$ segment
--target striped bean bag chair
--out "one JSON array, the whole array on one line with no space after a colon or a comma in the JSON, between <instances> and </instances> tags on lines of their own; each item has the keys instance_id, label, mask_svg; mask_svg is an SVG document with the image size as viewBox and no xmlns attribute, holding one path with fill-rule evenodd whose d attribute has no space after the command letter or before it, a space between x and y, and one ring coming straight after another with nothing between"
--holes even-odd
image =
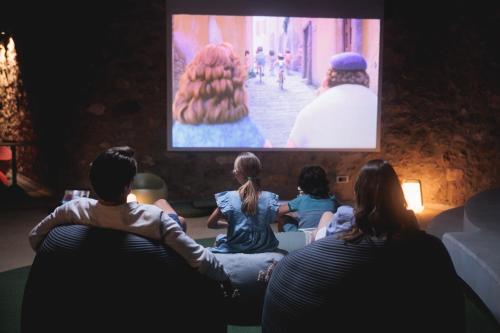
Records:
<instances>
[{"instance_id":1,"label":"striped bean bag chair","mask_svg":"<svg viewBox=\"0 0 500 333\"><path fill-rule=\"evenodd\" d=\"M274 270L265 295L262 322L263 333L337 332L465 332L464 300L459 281L447 251L439 239L421 232L415 233L389 242L380 239L366 238L354 244L329 236L293 252L281 260Z\"/></svg>"},{"instance_id":2,"label":"striped bean bag chair","mask_svg":"<svg viewBox=\"0 0 500 333\"><path fill-rule=\"evenodd\" d=\"M80 225L65 225L53 229L45 239L34 260L25 289L22 308L21 329L22 333L39 332L195 332L225 332L226 325L217 310L222 299L222 294L218 284L204 277L193 269L174 251L161 243L119 231L96 228Z\"/></svg>"}]
</instances>

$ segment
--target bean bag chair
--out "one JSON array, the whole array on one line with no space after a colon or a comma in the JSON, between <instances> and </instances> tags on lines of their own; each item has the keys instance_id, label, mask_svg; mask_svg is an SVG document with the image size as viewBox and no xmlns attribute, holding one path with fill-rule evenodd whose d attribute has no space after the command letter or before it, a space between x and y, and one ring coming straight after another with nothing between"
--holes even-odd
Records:
<instances>
[{"instance_id":1,"label":"bean bag chair","mask_svg":"<svg viewBox=\"0 0 500 333\"><path fill-rule=\"evenodd\" d=\"M267 282L265 279L265 273L272 264L278 262L284 257L285 253L275 252L268 252L266 253L247 254L243 253L215 253L216 258L224 265L226 270L230 275L233 287L238 290L236 297L225 300L225 307L226 319L229 324L243 326L260 326L264 299L267 286Z\"/></svg>"},{"instance_id":2,"label":"bean bag chair","mask_svg":"<svg viewBox=\"0 0 500 333\"><path fill-rule=\"evenodd\" d=\"M465 311L463 295L458 278L446 249L440 241L422 232L415 232L390 241L366 237L356 242L349 242L328 236L290 254L276 265L266 291L261 325L263 333L342 332L403 332L407 333L438 332L465 332Z\"/></svg>"},{"instance_id":3,"label":"bean bag chair","mask_svg":"<svg viewBox=\"0 0 500 333\"><path fill-rule=\"evenodd\" d=\"M131 185L131 191L136 197L139 202L147 204L152 204L159 199L167 199L167 186L164 180L160 177L152 173L145 172L147 173L137 173L134 178Z\"/></svg>"},{"instance_id":4,"label":"bean bag chair","mask_svg":"<svg viewBox=\"0 0 500 333\"><path fill-rule=\"evenodd\" d=\"M201 275L193 269L174 251L161 243L128 233L79 225L64 225L52 230L41 245L30 271L24 294L21 318L21 332L160 332L226 332L226 325L220 313L222 301L221 289L217 283Z\"/></svg>"}]
</instances>

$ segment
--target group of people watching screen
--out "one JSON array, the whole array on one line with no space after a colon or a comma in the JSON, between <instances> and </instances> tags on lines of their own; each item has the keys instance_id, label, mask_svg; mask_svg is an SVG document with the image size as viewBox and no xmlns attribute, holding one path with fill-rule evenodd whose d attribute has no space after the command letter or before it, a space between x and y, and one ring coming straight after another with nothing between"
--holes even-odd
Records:
<instances>
[{"instance_id":1,"label":"group of people watching screen","mask_svg":"<svg viewBox=\"0 0 500 333\"><path fill-rule=\"evenodd\" d=\"M319 332L326 331L359 332L368 330L390 332L463 332L464 322L464 307L461 287L446 249L439 239L420 231L415 214L408 210L397 174L389 163L383 160L371 160L362 167L354 186L355 200L354 207L343 205L330 192L326 172L320 166L309 166L302 169L298 183L299 195L286 203L281 203L277 194L262 189L260 180L261 162L252 152L240 153L234 163L233 175L240 185L238 189L215 194L217 207L207 220L209 228L227 228L227 232L216 237L214 247L204 248L185 233L185 223L165 199L160 199L154 205L126 202L137 167L133 150L128 147L115 147L102 152L91 164L89 178L97 199L83 198L73 200L60 206L33 228L29 235L31 246L36 250L53 227L70 223L119 230L162 241L202 274L219 282L228 295L232 295L231 273L217 259L217 253L262 253L280 251L279 242L270 225L277 221L279 231L311 230L313 241L301 249L289 253L273 266L265 296L262 317L263 332Z\"/></svg>"}]
</instances>

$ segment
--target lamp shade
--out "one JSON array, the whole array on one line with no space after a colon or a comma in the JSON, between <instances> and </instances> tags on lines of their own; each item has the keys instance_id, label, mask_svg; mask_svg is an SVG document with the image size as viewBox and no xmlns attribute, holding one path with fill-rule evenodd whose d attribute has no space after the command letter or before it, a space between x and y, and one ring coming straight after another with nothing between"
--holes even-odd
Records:
<instances>
[{"instance_id":1,"label":"lamp shade","mask_svg":"<svg viewBox=\"0 0 500 333\"><path fill-rule=\"evenodd\" d=\"M404 180L402 183L402 187L405 199L407 203L407 208L412 210L416 213L422 212L424 208L423 203L421 183L420 180Z\"/></svg>"},{"instance_id":2,"label":"lamp shade","mask_svg":"<svg viewBox=\"0 0 500 333\"><path fill-rule=\"evenodd\" d=\"M135 201L140 202L138 203L152 204L159 199L165 199L167 196L167 186L162 178L154 174L147 172L143 173L137 173L132 182L131 187L131 194L135 194Z\"/></svg>"}]
</instances>

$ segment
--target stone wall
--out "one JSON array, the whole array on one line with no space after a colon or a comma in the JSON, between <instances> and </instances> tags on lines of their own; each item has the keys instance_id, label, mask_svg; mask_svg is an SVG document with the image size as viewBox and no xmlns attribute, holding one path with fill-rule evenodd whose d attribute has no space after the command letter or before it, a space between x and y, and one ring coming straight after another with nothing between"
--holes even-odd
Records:
<instances>
[{"instance_id":1,"label":"stone wall","mask_svg":"<svg viewBox=\"0 0 500 333\"><path fill-rule=\"evenodd\" d=\"M371 158L384 158L392 163L402 178L421 179L425 203L457 205L476 192L500 185L500 93L498 89L499 57L496 45L497 37L491 29L499 20L498 6L472 10L460 2L449 8L444 5L434 6L431 12L416 3L406 10L407 2L386 1L386 16L383 37L382 123L381 151L377 153L264 152L258 154L264 165L263 183L265 188L277 192L286 198L296 195L296 179L302 166L310 164L321 164L330 174L333 189L344 200L351 199L353 183L360 167ZM165 0L144 1L126 1L113 9L102 28L104 43L99 44L99 55L91 67L97 69L92 80L86 83L90 93L74 107L71 124L72 130L63 151L69 157L68 168L60 176L65 187L88 186L87 177L88 164L101 150L110 146L127 144L136 148L141 170L157 173L165 179L169 187L170 198L177 199L208 197L215 192L236 187L230 172L236 153L166 153L166 64L169 54L165 48ZM333 184L335 175L349 175L350 183Z\"/></svg>"},{"instance_id":2,"label":"stone wall","mask_svg":"<svg viewBox=\"0 0 500 333\"><path fill-rule=\"evenodd\" d=\"M32 145L36 138L31 117L27 105L27 100L22 79L22 74L19 68L14 40L4 32L0 36L0 141L13 142L23 142L24 144L16 148L18 156L17 160L17 171L34 179L38 179L38 173L35 169L38 155L36 146Z\"/></svg>"}]
</instances>

